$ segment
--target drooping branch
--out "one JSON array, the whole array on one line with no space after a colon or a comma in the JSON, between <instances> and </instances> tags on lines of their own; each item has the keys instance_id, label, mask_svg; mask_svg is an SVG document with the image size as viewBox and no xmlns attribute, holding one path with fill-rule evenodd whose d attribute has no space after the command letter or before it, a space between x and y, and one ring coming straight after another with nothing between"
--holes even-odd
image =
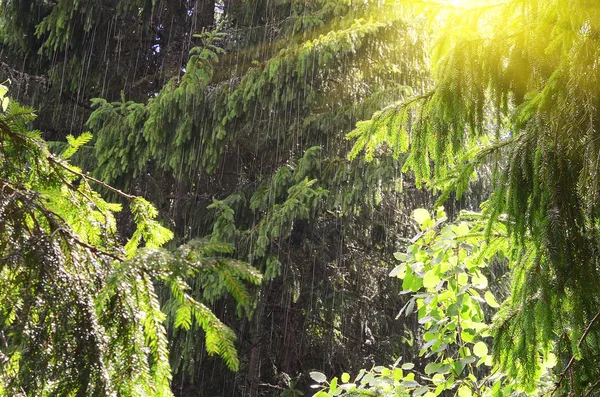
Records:
<instances>
[{"instance_id":1,"label":"drooping branch","mask_svg":"<svg viewBox=\"0 0 600 397\"><path fill-rule=\"evenodd\" d=\"M574 354L573 354L567 365L560 375L559 379L556 383L555 388L550 396L553 396L556 392L560 386L566 375L573 365L576 359ZM592 319L584 331L584 332L578 342L577 346L580 347L587 336L591 330L593 326L600 316L600 311L599 310L595 316ZM593 389L598 383L597 381L591 389Z\"/></svg>"}]
</instances>

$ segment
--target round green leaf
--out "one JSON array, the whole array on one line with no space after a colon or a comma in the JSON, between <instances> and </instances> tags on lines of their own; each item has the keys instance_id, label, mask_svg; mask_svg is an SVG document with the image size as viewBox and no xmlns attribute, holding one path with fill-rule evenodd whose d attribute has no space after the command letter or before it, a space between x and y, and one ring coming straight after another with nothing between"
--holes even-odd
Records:
<instances>
[{"instance_id":1,"label":"round green leaf","mask_svg":"<svg viewBox=\"0 0 600 397\"><path fill-rule=\"evenodd\" d=\"M338 379L339 378L335 377L331 380L329 387L330 387L330 392L334 394L337 389L337 385Z\"/></svg>"},{"instance_id":2,"label":"round green leaf","mask_svg":"<svg viewBox=\"0 0 600 397\"><path fill-rule=\"evenodd\" d=\"M433 373L436 373L439 368L439 364L435 363L436 362L432 362L428 364L427 364L424 369L425 374L430 375Z\"/></svg>"},{"instance_id":3,"label":"round green leaf","mask_svg":"<svg viewBox=\"0 0 600 397\"><path fill-rule=\"evenodd\" d=\"M457 236L461 236L465 235L469 233L469 225L465 222L461 222L458 226L454 226L453 229Z\"/></svg>"},{"instance_id":4,"label":"round green leaf","mask_svg":"<svg viewBox=\"0 0 600 397\"><path fill-rule=\"evenodd\" d=\"M446 378L441 374L437 373L432 378L433 383L436 384L440 384L445 382Z\"/></svg>"},{"instance_id":5,"label":"round green leaf","mask_svg":"<svg viewBox=\"0 0 600 397\"><path fill-rule=\"evenodd\" d=\"M488 348L486 344L482 342L477 342L473 347L473 352L476 356L481 357L482 357L486 356L488 352Z\"/></svg>"},{"instance_id":6,"label":"round green leaf","mask_svg":"<svg viewBox=\"0 0 600 397\"><path fill-rule=\"evenodd\" d=\"M398 265L389 273L389 277L398 277L402 278L403 274L404 276L404 271L406 267L406 265L407 264L403 263L399 265Z\"/></svg>"},{"instance_id":7,"label":"round green leaf","mask_svg":"<svg viewBox=\"0 0 600 397\"><path fill-rule=\"evenodd\" d=\"M350 379L350 375L347 373L343 373L341 376L341 381L344 383L348 383Z\"/></svg>"},{"instance_id":8,"label":"round green leaf","mask_svg":"<svg viewBox=\"0 0 600 397\"><path fill-rule=\"evenodd\" d=\"M433 289L438 285L441 280L433 271L428 271L425 275L423 282L424 287L428 289Z\"/></svg>"},{"instance_id":9,"label":"round green leaf","mask_svg":"<svg viewBox=\"0 0 600 397\"><path fill-rule=\"evenodd\" d=\"M403 378L403 370L399 368L395 368L392 374L392 375L394 379L398 381L399 380Z\"/></svg>"},{"instance_id":10,"label":"round green leaf","mask_svg":"<svg viewBox=\"0 0 600 397\"><path fill-rule=\"evenodd\" d=\"M461 397L470 397L472 396L472 392L471 391L467 386L463 385L458 389L458 396Z\"/></svg>"},{"instance_id":11,"label":"round green leaf","mask_svg":"<svg viewBox=\"0 0 600 397\"><path fill-rule=\"evenodd\" d=\"M315 371L313 371L309 373L310 377L315 381L319 383L322 383L326 381L327 379L327 378L323 373Z\"/></svg>"},{"instance_id":12,"label":"round green leaf","mask_svg":"<svg viewBox=\"0 0 600 397\"><path fill-rule=\"evenodd\" d=\"M488 284L488 282L487 277L479 272L478 272L473 276L472 277L472 282L475 287L481 289L487 288Z\"/></svg>"},{"instance_id":13,"label":"round green leaf","mask_svg":"<svg viewBox=\"0 0 600 397\"><path fill-rule=\"evenodd\" d=\"M413 215L414 219L420 224L418 225L423 225L429 218L430 220L430 215L428 211L425 209L421 208L414 210Z\"/></svg>"}]
</instances>

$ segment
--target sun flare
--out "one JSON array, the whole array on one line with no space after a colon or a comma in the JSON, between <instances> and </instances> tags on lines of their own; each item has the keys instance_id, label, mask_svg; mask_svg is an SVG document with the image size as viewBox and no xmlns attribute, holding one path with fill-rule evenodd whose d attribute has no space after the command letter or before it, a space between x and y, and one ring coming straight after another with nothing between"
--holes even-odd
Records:
<instances>
[{"instance_id":1,"label":"sun flare","mask_svg":"<svg viewBox=\"0 0 600 397\"><path fill-rule=\"evenodd\" d=\"M491 1L481 0L443 0L439 2L442 3L450 5L457 8L472 8L492 3Z\"/></svg>"}]
</instances>

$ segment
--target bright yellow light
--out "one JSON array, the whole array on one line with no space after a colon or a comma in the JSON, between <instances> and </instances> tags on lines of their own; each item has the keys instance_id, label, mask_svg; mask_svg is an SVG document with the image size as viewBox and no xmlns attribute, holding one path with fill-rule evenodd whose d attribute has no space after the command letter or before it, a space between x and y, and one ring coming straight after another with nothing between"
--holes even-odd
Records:
<instances>
[{"instance_id":1,"label":"bright yellow light","mask_svg":"<svg viewBox=\"0 0 600 397\"><path fill-rule=\"evenodd\" d=\"M467 0L450 0L449 2L452 6L459 7L464 7L468 5L471 1Z\"/></svg>"},{"instance_id":2,"label":"bright yellow light","mask_svg":"<svg viewBox=\"0 0 600 397\"><path fill-rule=\"evenodd\" d=\"M489 4L493 2L489 1L483 0L440 0L439 2L441 3L450 5L457 8L471 8Z\"/></svg>"}]
</instances>

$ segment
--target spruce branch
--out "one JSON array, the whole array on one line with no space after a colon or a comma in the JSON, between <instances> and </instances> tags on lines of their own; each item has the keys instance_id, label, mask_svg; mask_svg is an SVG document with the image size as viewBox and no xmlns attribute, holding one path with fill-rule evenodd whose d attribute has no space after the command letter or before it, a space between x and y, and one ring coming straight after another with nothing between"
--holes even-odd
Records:
<instances>
[{"instance_id":1,"label":"spruce branch","mask_svg":"<svg viewBox=\"0 0 600 397\"><path fill-rule=\"evenodd\" d=\"M8 181L0 180L0 186L2 191L18 195L22 200L27 202L31 207L38 211L52 224L56 226L51 235L52 236L57 233L61 235L66 241L71 240L78 245L85 248L95 254L109 257L120 262L126 260L123 256L107 251L87 243L80 238L68 228L63 226L69 223L59 214L51 210L37 202L36 198L29 195L18 187ZM61 225L59 225L57 221L60 221ZM31 217L35 220L35 217Z\"/></svg>"},{"instance_id":2,"label":"spruce branch","mask_svg":"<svg viewBox=\"0 0 600 397\"><path fill-rule=\"evenodd\" d=\"M93 177L88 174L84 174L68 166L51 154L46 158L52 163L61 167L66 170L72 174L77 176L81 178L92 182L116 194L129 200L133 200L139 197L128 194L101 181Z\"/></svg>"},{"instance_id":3,"label":"spruce branch","mask_svg":"<svg viewBox=\"0 0 600 397\"><path fill-rule=\"evenodd\" d=\"M567 365L559 377L559 379L556 383L555 387L550 396L553 396L559 388L566 375L571 369L576 359L575 354L573 354ZM595 323L600 317L600 312L599 310L592 319L584 331L584 332L578 342L577 346L580 347ZM600 378L591 388L592 389L600 382Z\"/></svg>"}]
</instances>

